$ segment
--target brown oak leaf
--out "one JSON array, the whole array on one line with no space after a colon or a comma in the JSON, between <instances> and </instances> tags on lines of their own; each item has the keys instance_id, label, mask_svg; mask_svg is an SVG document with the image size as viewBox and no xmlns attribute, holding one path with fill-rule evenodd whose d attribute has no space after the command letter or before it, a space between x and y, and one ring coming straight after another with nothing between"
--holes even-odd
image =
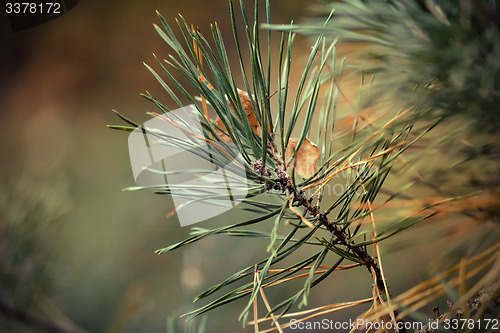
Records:
<instances>
[{"instance_id":1,"label":"brown oak leaf","mask_svg":"<svg viewBox=\"0 0 500 333\"><path fill-rule=\"evenodd\" d=\"M258 121L251 103L250 97L248 93L242 90L238 89L238 94L241 101L247 117L250 125L253 130L257 135L262 136L262 129ZM216 128L217 133L223 141L228 142L232 142L229 136L228 136L218 129ZM215 121L217 126L219 126L222 130L227 131L221 120L218 115ZM229 102L229 101L226 95L226 99L232 111L237 114ZM269 129L270 132L270 126Z\"/></svg>"},{"instance_id":2,"label":"brown oak leaf","mask_svg":"<svg viewBox=\"0 0 500 333\"><path fill-rule=\"evenodd\" d=\"M287 166L291 166L295 165L295 172L299 175L304 178L308 178L312 176L317 170L316 162L320 159L320 152L318 146L308 139L306 137L296 154L295 158ZM294 138L290 138L287 146L285 152L285 161L288 161L292 156L296 149L297 144L300 139Z\"/></svg>"}]
</instances>

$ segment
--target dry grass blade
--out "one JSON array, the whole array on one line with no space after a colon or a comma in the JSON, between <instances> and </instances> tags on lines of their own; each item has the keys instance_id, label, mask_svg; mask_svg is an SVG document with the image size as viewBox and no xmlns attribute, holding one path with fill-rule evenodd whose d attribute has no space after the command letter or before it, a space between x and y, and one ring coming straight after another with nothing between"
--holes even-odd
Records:
<instances>
[{"instance_id":1,"label":"dry grass blade","mask_svg":"<svg viewBox=\"0 0 500 333\"><path fill-rule=\"evenodd\" d=\"M258 314L257 297L254 298L253 306L254 326L254 331L255 333L259 333L258 318ZM254 277L254 282L253 280L254 285L257 285L258 281L258 265L255 266Z\"/></svg>"},{"instance_id":2,"label":"dry grass blade","mask_svg":"<svg viewBox=\"0 0 500 333\"><path fill-rule=\"evenodd\" d=\"M459 266L458 288L460 297L463 298L467 294L466 277L466 273L467 269L466 262L465 258L462 258L459 265ZM464 307L464 316L466 319L470 319L470 315L469 308L470 307Z\"/></svg>"},{"instance_id":3,"label":"dry grass blade","mask_svg":"<svg viewBox=\"0 0 500 333\"><path fill-rule=\"evenodd\" d=\"M201 83L204 83L206 80L202 74L203 62L203 58L201 50L199 49L195 40L193 38L193 45L194 51L198 60L201 66L197 66L198 71L200 72L200 76L199 79ZM207 120L210 118L209 116L207 104L205 97L201 94L202 105L205 116ZM193 33L193 34L197 35L199 30L199 28L198 27L196 31L193 25L191 25L191 29ZM204 79L204 81L201 80Z\"/></svg>"},{"instance_id":4,"label":"dry grass blade","mask_svg":"<svg viewBox=\"0 0 500 333\"><path fill-rule=\"evenodd\" d=\"M344 171L370 162L382 156L392 152L398 148L408 143L405 141L389 148L379 153L374 155L355 163L347 165L352 159L361 149L359 149L348 158L335 172L319 182L314 183L307 186L301 190L305 190L319 186L316 190L313 195L315 195L335 177L335 176Z\"/></svg>"},{"instance_id":5,"label":"dry grass blade","mask_svg":"<svg viewBox=\"0 0 500 333\"><path fill-rule=\"evenodd\" d=\"M292 324L307 321L317 317L323 316L332 313L357 306L365 304L372 302L373 298L371 296L370 298L349 302L338 303L298 312L286 314L280 318L292 318L312 313L311 315L298 319L293 323L288 323L281 326L282 328L286 328L292 325ZM259 332L262 333L273 332L277 330L276 328L272 328ZM258 320L260 323L272 320L271 318L263 318Z\"/></svg>"},{"instance_id":6,"label":"dry grass blade","mask_svg":"<svg viewBox=\"0 0 500 333\"><path fill-rule=\"evenodd\" d=\"M310 184L302 189L305 190L319 186L319 187L313 195L316 195L322 187L323 188L329 182L337 175L341 172L354 167L358 166L382 156L406 144L408 142L402 142L379 153L361 161L350 165L347 164L361 151L361 147L357 150L346 159L338 168L335 172L324 179L320 181ZM383 131L396 122L400 118L409 113L414 108L409 108L394 117L390 120L378 130L373 133L366 141L367 143L372 140L376 137L383 133ZM325 172L327 173L335 167L338 163L333 163Z\"/></svg>"},{"instance_id":7,"label":"dry grass blade","mask_svg":"<svg viewBox=\"0 0 500 333\"><path fill-rule=\"evenodd\" d=\"M376 282L377 278L376 274L372 268L371 273L374 280L373 289L372 289L374 301L373 306L368 310L366 314L374 309L377 309L379 304L383 307L387 307L392 323L395 328L396 332L400 332L396 324L396 319L394 313L395 312L389 309L393 309L391 302L391 298L389 290L386 281L385 274L383 268L381 255L379 246L378 242L374 242L373 244L375 256L377 258L385 294L387 298L387 306L386 304L381 296L380 291ZM372 228L373 239L376 239L377 235L377 231L376 229L374 211L370 200L367 200L365 205L369 212L369 222ZM359 224L363 224L364 216L359 223ZM363 183L362 188L367 191ZM359 176L357 170L356 172Z\"/></svg>"},{"instance_id":8,"label":"dry grass blade","mask_svg":"<svg viewBox=\"0 0 500 333\"><path fill-rule=\"evenodd\" d=\"M347 166L348 164L356 155L358 153L362 150L359 148L346 159L338 168L333 174L329 175L330 180L332 178L341 172L350 168L350 166ZM302 188L304 191L311 188L314 188L322 184L327 180L325 178L324 180L317 182L311 184ZM337 164L338 160L337 162L332 164L325 172L326 173L333 169ZM316 195L316 193L322 188L320 188L312 195Z\"/></svg>"},{"instance_id":9,"label":"dry grass blade","mask_svg":"<svg viewBox=\"0 0 500 333\"><path fill-rule=\"evenodd\" d=\"M283 333L283 331L277 319L271 311L272 309L269 303L262 287L262 285L257 292L261 292L260 293L264 303L268 311L270 312L270 316L277 330L281 333ZM248 324L253 325L254 325L255 331L257 333L259 333L258 325L259 323L257 312L257 296L254 301L254 321L253 321ZM257 269L257 265L254 274L254 285L256 285L259 278L259 272Z\"/></svg>"},{"instance_id":10,"label":"dry grass blade","mask_svg":"<svg viewBox=\"0 0 500 333\"><path fill-rule=\"evenodd\" d=\"M372 321L395 310L403 309L395 320L400 320L410 313L417 310L446 293L446 288L441 284L444 279L459 271L462 265L469 267L477 263L477 266L467 271L463 278L467 280L475 276L491 265L493 261L498 261L496 266L500 266L500 244L496 244L483 252L469 259L464 259L464 264L457 264L445 272L428 280L421 283L396 297L390 308L382 309L366 317L367 321ZM454 277L447 282L450 287L455 287L459 285L460 281L460 277ZM494 267L491 274L487 274L489 281L500 272L500 267ZM464 297L469 297L478 290L480 286L485 284L484 281L481 285L477 285L467 293Z\"/></svg>"},{"instance_id":11,"label":"dry grass blade","mask_svg":"<svg viewBox=\"0 0 500 333\"><path fill-rule=\"evenodd\" d=\"M302 221L304 223L311 228L314 229L314 226L312 222L311 222L302 215L298 210L294 208L292 204L293 202L293 193L291 196L286 199L289 201L289 207Z\"/></svg>"},{"instance_id":12,"label":"dry grass blade","mask_svg":"<svg viewBox=\"0 0 500 333\"><path fill-rule=\"evenodd\" d=\"M375 307L375 301L374 301L369 309L365 312L364 316L368 316L368 314L370 314L373 310ZM358 331L358 329L355 325L349 332L349 333L353 333L357 331ZM370 329L369 328L366 332L370 331ZM371 299L374 300L374 298Z\"/></svg>"},{"instance_id":13,"label":"dry grass blade","mask_svg":"<svg viewBox=\"0 0 500 333\"><path fill-rule=\"evenodd\" d=\"M486 274L457 301L454 305L462 308L468 306L465 306L469 301L472 298L482 289L486 289L490 287L495 285L496 281L500 278L500 251L495 258L493 255L495 262L493 266L487 274ZM476 315L476 319L482 318L479 311ZM495 292L492 292L492 296L499 295ZM488 302L484 302L484 304L491 304Z\"/></svg>"},{"instance_id":14,"label":"dry grass blade","mask_svg":"<svg viewBox=\"0 0 500 333\"><path fill-rule=\"evenodd\" d=\"M374 247L375 257L377 258L384 287L387 300L387 306L390 310L392 307L391 301L391 297L386 281L385 274L383 269L382 260L380 252L379 243L375 241L373 245ZM376 239L377 233L375 223L375 219L372 207L370 202L368 199L367 204L370 211L369 215L373 233L373 238ZM390 316L394 327L396 328L396 332L400 332L396 324L396 319L394 315L394 311L389 311ZM374 280L374 289L376 285L376 280ZM384 304L383 300L380 298L381 303Z\"/></svg>"},{"instance_id":15,"label":"dry grass blade","mask_svg":"<svg viewBox=\"0 0 500 333\"><path fill-rule=\"evenodd\" d=\"M265 288L273 286L290 281L301 278L308 277L311 273L303 273L305 274L300 274L293 277L281 279L277 281L270 283L262 285L263 288ZM357 263L350 265L335 267L335 271L346 270L361 266L362 265ZM318 266L318 270L315 270L313 274L322 274L332 267L330 266ZM294 271L291 269L270 269L267 273L279 273L285 271ZM247 292L252 289L248 289L244 289L236 293L238 294ZM301 270L310 270L312 266L305 266L307 267L301 268Z\"/></svg>"},{"instance_id":16,"label":"dry grass blade","mask_svg":"<svg viewBox=\"0 0 500 333\"><path fill-rule=\"evenodd\" d=\"M361 264L357 263L353 264L341 266L336 267L335 270L346 270L361 266ZM277 273L285 271L292 271L292 269L270 269L269 268L268 273ZM321 265L317 266L317 269L323 270L327 270L331 268L331 266L329 265ZM307 266L302 268L300 269L309 271L311 268L311 266Z\"/></svg>"}]
</instances>

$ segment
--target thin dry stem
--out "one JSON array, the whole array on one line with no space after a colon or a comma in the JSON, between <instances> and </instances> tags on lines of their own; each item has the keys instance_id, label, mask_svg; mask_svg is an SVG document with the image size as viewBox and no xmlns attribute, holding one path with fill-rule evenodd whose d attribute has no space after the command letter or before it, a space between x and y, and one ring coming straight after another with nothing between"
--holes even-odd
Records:
<instances>
[{"instance_id":1,"label":"thin dry stem","mask_svg":"<svg viewBox=\"0 0 500 333\"><path fill-rule=\"evenodd\" d=\"M253 307L254 325L254 331L255 333L259 333L258 320L257 321L258 317L257 301L257 297L254 298ZM257 285L258 279L258 266L256 265L254 273L254 285ZM254 291L257 292L259 291Z\"/></svg>"},{"instance_id":2,"label":"thin dry stem","mask_svg":"<svg viewBox=\"0 0 500 333\"><path fill-rule=\"evenodd\" d=\"M193 45L194 51L198 60L199 60L200 66L197 66L197 68L200 73L199 81L203 83L205 82L200 79L205 77L202 74L203 62L203 58L202 54L201 49L199 49L197 44L195 40L193 38ZM207 103L205 97L201 94L202 105L205 116L207 120L210 119L208 111ZM199 28L198 27L196 31L193 25L191 25L191 27L193 34L197 35L199 30Z\"/></svg>"},{"instance_id":3,"label":"thin dry stem","mask_svg":"<svg viewBox=\"0 0 500 333\"><path fill-rule=\"evenodd\" d=\"M278 321L273 312L271 312L272 309L269 303L262 287L260 285L259 290L264 303L277 330L281 333L283 333L283 331ZM259 274L257 270L255 272L256 279L255 277L254 284L259 278ZM255 327L258 327L258 319L255 317L257 319L255 322L254 320ZM254 303L254 307L256 308L256 303ZM257 297L254 301L256 302ZM256 333L257 331L258 333L258 328L257 329Z\"/></svg>"},{"instance_id":4,"label":"thin dry stem","mask_svg":"<svg viewBox=\"0 0 500 333\"><path fill-rule=\"evenodd\" d=\"M442 295L446 292L446 288L441 284L444 279L460 270L461 264L458 264L441 274L421 283L396 297L390 309L383 309L366 318L369 320L373 320L395 309L404 309L396 318L398 321L410 313L419 309ZM467 280L478 274L490 265L494 261L498 259L500 248L500 243L469 259L466 259L464 265L469 266L481 260L484 260L476 267L467 271L464 277ZM449 279L448 284L451 287L456 287L460 281L460 277ZM478 285L476 288L470 290L466 295L467 297L472 291L477 292Z\"/></svg>"},{"instance_id":5,"label":"thin dry stem","mask_svg":"<svg viewBox=\"0 0 500 333\"><path fill-rule=\"evenodd\" d=\"M263 288L265 288L277 285L282 283L309 276L309 273L305 273L303 274L297 275L293 277L281 279L277 281L270 283L262 285ZM334 271L341 270L345 270L361 266L361 264L352 264L354 265L349 265L337 267ZM326 272L331 266L318 266L318 270L314 271L314 274L322 274ZM272 270L268 270L268 273L276 273L281 272L284 270L278 269L274 269ZM248 292L252 288L247 288L249 289L242 290L238 292L236 294ZM302 270L310 270L311 268L312 267L308 266L301 269ZM292 271L292 269L290 269L286 271Z\"/></svg>"},{"instance_id":6,"label":"thin dry stem","mask_svg":"<svg viewBox=\"0 0 500 333\"><path fill-rule=\"evenodd\" d=\"M295 323L307 321L315 318L346 309L365 304L373 301L373 298L368 298L362 300L350 302L339 303L320 307L313 309L308 310L284 315L280 318L291 318L295 317L312 312L316 312L316 313L296 320ZM276 331L276 328L272 328L267 330L262 331L259 333L264 333ZM286 328L292 325L294 323L288 323L281 326L282 328ZM259 322L264 322L270 320L270 318L259 319Z\"/></svg>"}]
</instances>

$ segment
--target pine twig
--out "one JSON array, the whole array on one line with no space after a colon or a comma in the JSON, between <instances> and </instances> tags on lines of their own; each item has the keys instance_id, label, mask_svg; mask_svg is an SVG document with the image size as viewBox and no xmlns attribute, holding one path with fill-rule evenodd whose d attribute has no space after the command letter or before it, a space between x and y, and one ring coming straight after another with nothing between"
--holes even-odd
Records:
<instances>
[{"instance_id":1,"label":"pine twig","mask_svg":"<svg viewBox=\"0 0 500 333\"><path fill-rule=\"evenodd\" d=\"M388 288L385 283L381 269L374 258L370 256L363 246L357 246L353 241L349 241L347 233L336 225L331 223L326 213L321 211L319 206L312 204L312 197L308 198L303 190L298 189L294 186L290 177L286 171L277 168L274 170L278 177L274 181L274 185L264 184L269 188L273 188L289 194L290 208L295 204L302 207L314 217L317 218L318 223L325 227L335 238L335 243L340 244L353 253L359 258L361 263L370 273L373 277L377 289L381 291L384 290L387 292L387 296L390 297ZM254 163L253 167L256 172L261 173L266 169L261 167L261 163ZM280 160L280 156L275 156L276 164L281 165L287 165ZM300 214L301 220L308 225L312 223ZM398 315L397 310L391 317L396 318ZM272 141L269 145L276 146ZM403 328L400 332L406 332Z\"/></svg>"}]
</instances>

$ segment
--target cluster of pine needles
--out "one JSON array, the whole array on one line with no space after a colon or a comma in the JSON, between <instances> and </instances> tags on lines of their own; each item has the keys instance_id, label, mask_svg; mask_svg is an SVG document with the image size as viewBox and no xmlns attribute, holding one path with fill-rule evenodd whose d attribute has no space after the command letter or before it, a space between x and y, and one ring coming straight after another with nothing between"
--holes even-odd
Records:
<instances>
[{"instance_id":1,"label":"cluster of pine needles","mask_svg":"<svg viewBox=\"0 0 500 333\"><path fill-rule=\"evenodd\" d=\"M240 0L242 22L238 22L233 4L229 3L233 35L230 43L225 41L217 23L210 27L211 40L180 17L176 20L182 34L180 40L165 19L158 13L162 27L154 27L173 52L166 60L156 58L161 73L146 65L165 90L174 107L165 105L148 93L143 95L161 110L152 114L194 136L197 131L170 115L170 111L191 104L195 107L203 127L202 141L210 148L200 154L217 166L223 167L236 151L242 154L242 165L249 190L242 204L234 208L253 213L255 217L211 229L193 227L190 238L158 250L158 254L166 253L211 236L220 235L268 239L267 256L231 275L225 280L201 293L196 300L219 296L186 315L191 318L242 298L248 299L239 319L254 326L256 332L284 331L292 318L300 322L345 310L362 312L359 318L372 322L404 322L408 316L425 319L420 310L457 288L460 295L448 312L438 314L441 321L458 313L465 318L482 318L498 295L498 288L490 293L491 302L485 301L471 312L468 301L496 282L500 272L500 246L495 244L470 257L463 257L457 264L398 295L392 295L388 286L391 281L384 273L380 243L423 221L438 223L440 216L469 216L460 228L461 232L484 225L478 212L493 211L500 197L485 192L468 195L419 198L405 195L411 187L425 180L413 166L415 146L444 122L445 117L416 117L419 107L412 105L386 108L376 103L370 93L378 75L362 71L356 76L336 50L337 40L328 35L328 27L335 24L335 14L331 11L318 29L307 60L301 66L302 74L295 80L296 68L292 66L292 52L297 29L293 26L272 26L269 0L265 4L264 31L260 27L260 5L256 2L252 21ZM346 270L358 270L360 274L368 273L373 282L371 294L360 300L336 303L292 312L293 306L307 307L312 288L321 284L325 290L332 290L325 281L334 281ZM145 133L154 132L162 144L177 146L182 139L186 145L192 144L188 139L170 138L118 114L129 125L109 127L130 131L140 127ZM210 197L211 184L175 189L194 202ZM290 297L279 301L266 296L266 290L280 285L295 286L291 281L299 282L297 290L289 286ZM408 174L408 182L397 190L387 184L395 174ZM175 185L159 184L152 187L136 187L132 189L150 189L159 194L171 194ZM345 176L346 183L340 195L328 193L341 175ZM235 67L226 47L235 45L238 63ZM395 218L383 211L392 209L404 210ZM351 85L357 80L357 96L353 97ZM259 310L259 297L265 306L265 316ZM371 304L368 310L354 310L366 304ZM173 215L184 207L178 207L168 215ZM477 281L468 289L467 281Z\"/></svg>"}]
</instances>

